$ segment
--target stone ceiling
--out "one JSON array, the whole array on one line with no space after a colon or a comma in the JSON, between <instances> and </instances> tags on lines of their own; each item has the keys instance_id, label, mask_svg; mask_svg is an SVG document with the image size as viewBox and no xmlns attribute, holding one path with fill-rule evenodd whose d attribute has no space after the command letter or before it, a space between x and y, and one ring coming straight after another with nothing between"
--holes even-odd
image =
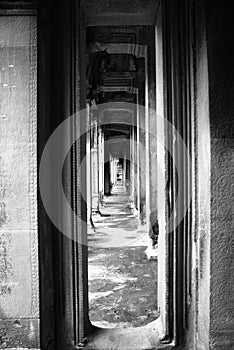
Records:
<instances>
[{"instance_id":1,"label":"stone ceiling","mask_svg":"<svg viewBox=\"0 0 234 350\"><path fill-rule=\"evenodd\" d=\"M82 6L86 16L87 21L87 25L93 26L104 25L154 25L155 21L158 4L159 0L95 0L82 0Z\"/></svg>"}]
</instances>

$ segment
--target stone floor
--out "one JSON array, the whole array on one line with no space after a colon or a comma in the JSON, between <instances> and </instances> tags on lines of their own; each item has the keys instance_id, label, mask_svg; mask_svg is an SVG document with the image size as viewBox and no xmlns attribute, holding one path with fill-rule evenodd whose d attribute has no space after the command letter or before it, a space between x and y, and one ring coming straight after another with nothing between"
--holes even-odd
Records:
<instances>
[{"instance_id":1,"label":"stone floor","mask_svg":"<svg viewBox=\"0 0 234 350\"><path fill-rule=\"evenodd\" d=\"M89 313L91 322L96 326L108 328L123 327L136 327L145 325L154 320L159 316L157 309L157 260L147 260L145 253L148 237L145 227L140 225L139 220L132 213L128 205L129 199L122 187L115 188L112 195L104 199L104 206L101 210L101 215L97 216L93 218L95 230L90 229L88 234L89 242Z\"/></svg>"}]
</instances>

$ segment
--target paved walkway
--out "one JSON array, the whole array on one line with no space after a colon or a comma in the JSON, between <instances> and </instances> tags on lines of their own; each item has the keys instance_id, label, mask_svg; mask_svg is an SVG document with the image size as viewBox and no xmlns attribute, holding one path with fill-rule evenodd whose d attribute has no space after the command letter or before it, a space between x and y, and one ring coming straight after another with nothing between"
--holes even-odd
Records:
<instances>
[{"instance_id":1,"label":"paved walkway","mask_svg":"<svg viewBox=\"0 0 234 350\"><path fill-rule=\"evenodd\" d=\"M148 237L145 227L139 226L139 221L132 213L128 203L128 196L121 187L116 187L113 191L112 195L104 198L104 206L101 210L101 217L100 215L93 218L95 230L90 230L88 235L89 243L89 296L90 316L91 322L97 326L104 327L133 327L145 325L158 317L157 306L157 261L148 261L144 252L146 250Z\"/></svg>"},{"instance_id":2,"label":"paved walkway","mask_svg":"<svg viewBox=\"0 0 234 350\"><path fill-rule=\"evenodd\" d=\"M104 198L104 206L100 210L102 215L97 215L92 218L95 226L95 233L89 232L89 244L98 247L106 248L111 247L136 246L147 246L147 233L145 227L139 225L139 221L132 212L128 204L129 200L128 195L124 191L122 187L116 187L113 191L111 196Z\"/></svg>"}]
</instances>

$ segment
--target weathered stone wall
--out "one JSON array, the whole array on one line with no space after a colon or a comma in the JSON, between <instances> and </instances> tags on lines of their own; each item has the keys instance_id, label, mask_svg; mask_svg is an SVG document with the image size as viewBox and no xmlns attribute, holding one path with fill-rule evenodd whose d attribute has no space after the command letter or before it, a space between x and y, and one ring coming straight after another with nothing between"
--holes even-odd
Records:
<instances>
[{"instance_id":1,"label":"weathered stone wall","mask_svg":"<svg viewBox=\"0 0 234 350\"><path fill-rule=\"evenodd\" d=\"M36 110L37 90L37 80L36 17L0 17L0 67L1 71L0 100L0 336L0 347L15 347L19 346L32 347L39 347L39 289L38 266L38 241L37 218L37 114Z\"/></svg>"},{"instance_id":2,"label":"weathered stone wall","mask_svg":"<svg viewBox=\"0 0 234 350\"><path fill-rule=\"evenodd\" d=\"M195 146L196 157L195 162L195 170L197 175L195 205L195 222L192 277L193 281L193 297L190 324L190 333L187 338L187 348L212 349L232 349L234 342L233 332L234 318L234 306L233 250L234 244L233 231L234 221L233 210L234 190L233 186L234 180L234 146L233 137L234 133L233 122L233 80L234 76L233 65L234 61L232 12L229 3L208 0L205 2L197 0L196 31L197 44L195 53L196 61L195 79L196 87L195 114L196 118L197 136Z\"/></svg>"},{"instance_id":3,"label":"weathered stone wall","mask_svg":"<svg viewBox=\"0 0 234 350\"><path fill-rule=\"evenodd\" d=\"M195 318L193 318L195 334L194 334L196 346L206 349L209 349L209 311L210 275L210 158L210 132L209 109L209 96L208 73L207 51L206 40L206 23L204 3L198 1L197 5L196 48L196 57L195 82L196 86L195 105L195 115L196 139L194 148L195 162L196 186L193 201L195 211L193 213L195 222L193 240L194 247L193 252L193 264L192 268L193 286L196 286L193 295L193 303L194 307L193 311Z\"/></svg>"},{"instance_id":4,"label":"weathered stone wall","mask_svg":"<svg viewBox=\"0 0 234 350\"><path fill-rule=\"evenodd\" d=\"M209 85L210 109L211 141L211 248L210 313L210 348L215 349L219 349L223 347L230 349L234 347L234 256L234 208L233 204L234 198L234 89L234 35L233 37L234 27L232 5L231 1L221 1L207 0L207 25L208 47Z\"/></svg>"}]
</instances>

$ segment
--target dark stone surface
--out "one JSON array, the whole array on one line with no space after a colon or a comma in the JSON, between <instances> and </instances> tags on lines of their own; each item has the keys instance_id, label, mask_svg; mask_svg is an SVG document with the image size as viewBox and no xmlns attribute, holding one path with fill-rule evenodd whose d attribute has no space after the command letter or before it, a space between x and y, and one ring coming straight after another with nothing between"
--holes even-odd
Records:
<instances>
[{"instance_id":1,"label":"dark stone surface","mask_svg":"<svg viewBox=\"0 0 234 350\"><path fill-rule=\"evenodd\" d=\"M219 349L221 346L230 349L234 347L234 263L234 237L233 233L234 227L234 213L233 209L234 193L234 120L233 116L234 104L234 67L234 36L233 38L234 25L232 15L232 1L226 1L222 2L210 0L207 3L207 19L209 82L210 114L211 136L211 249L210 322L210 343L212 348Z\"/></svg>"}]
</instances>

